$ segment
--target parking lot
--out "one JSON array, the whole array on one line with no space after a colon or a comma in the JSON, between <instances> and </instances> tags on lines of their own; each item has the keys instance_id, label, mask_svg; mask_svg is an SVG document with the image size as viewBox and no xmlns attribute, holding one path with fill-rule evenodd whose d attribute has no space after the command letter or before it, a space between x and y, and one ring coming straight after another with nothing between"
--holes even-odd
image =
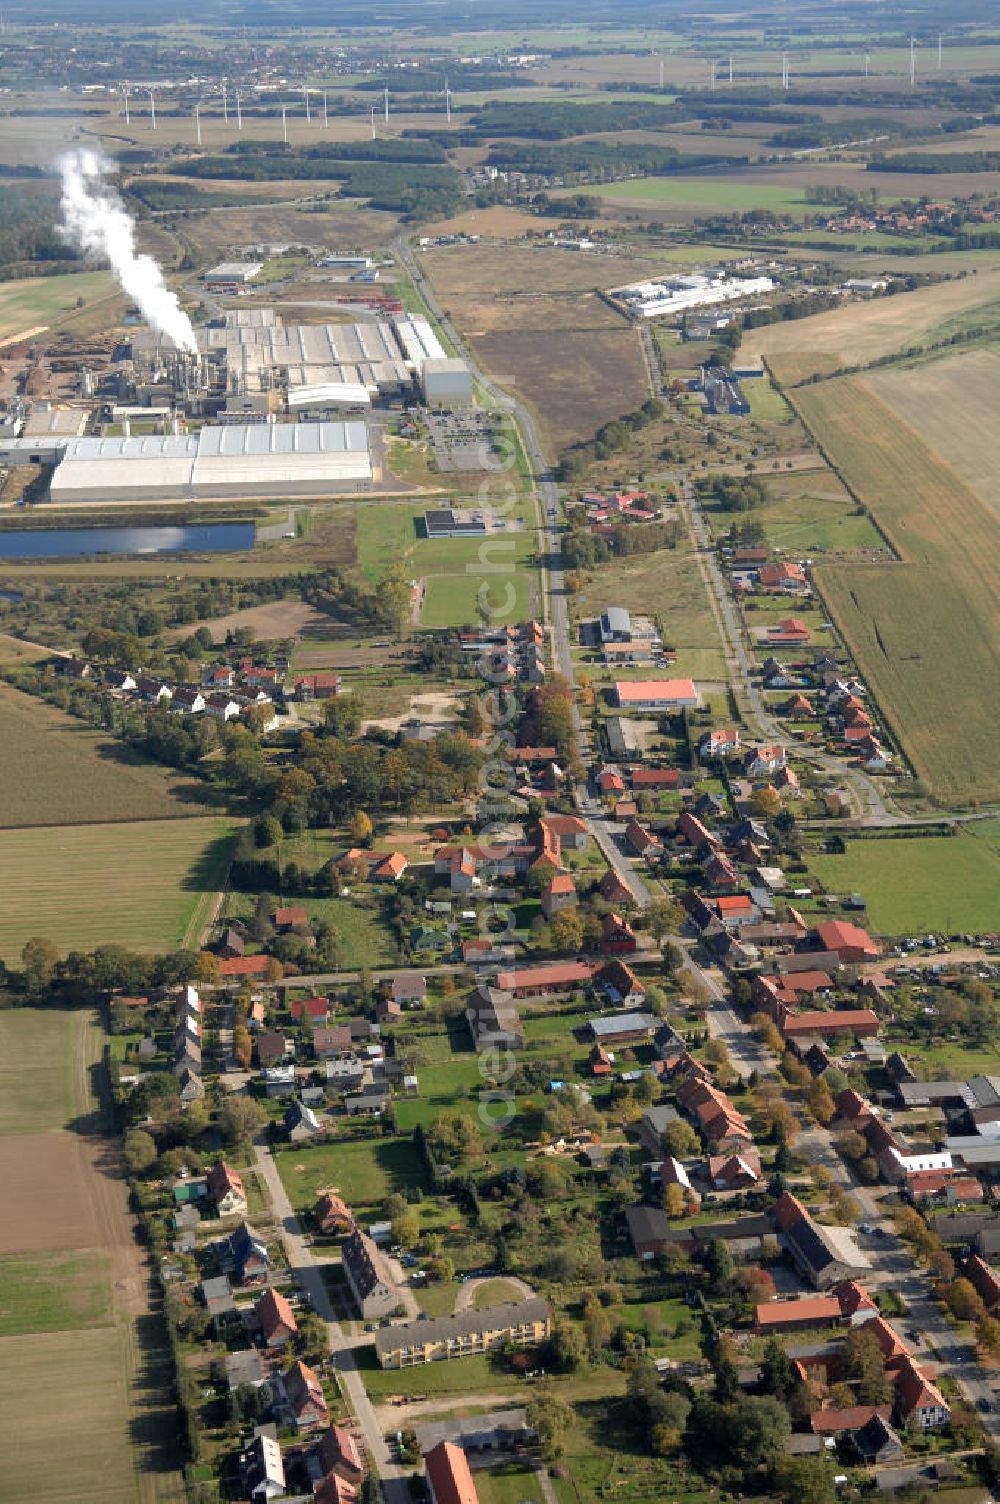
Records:
<instances>
[{"instance_id":1,"label":"parking lot","mask_svg":"<svg viewBox=\"0 0 1000 1504\"><path fill-rule=\"evenodd\" d=\"M502 433L502 420L496 415L469 410L460 412L428 412L424 418L428 435L438 467L441 471L461 472L474 471L498 471L504 468L503 456L498 451L498 442Z\"/></svg>"}]
</instances>

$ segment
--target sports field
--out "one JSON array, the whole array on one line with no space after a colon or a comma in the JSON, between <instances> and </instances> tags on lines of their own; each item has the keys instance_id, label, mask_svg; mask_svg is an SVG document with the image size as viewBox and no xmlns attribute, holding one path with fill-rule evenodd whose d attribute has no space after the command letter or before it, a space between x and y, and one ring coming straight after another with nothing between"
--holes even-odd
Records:
<instances>
[{"instance_id":1,"label":"sports field","mask_svg":"<svg viewBox=\"0 0 1000 1504\"><path fill-rule=\"evenodd\" d=\"M1000 354L993 350L970 350L950 357L932 360L918 366L892 367L865 374L865 385L921 435L922 439L996 514L1000 515L1000 427L997 423L997 391L1000 380Z\"/></svg>"},{"instance_id":2,"label":"sports field","mask_svg":"<svg viewBox=\"0 0 1000 1504\"><path fill-rule=\"evenodd\" d=\"M846 854L810 856L809 866L830 893L860 892L866 901L870 928L880 936L908 935L928 931L991 931L1000 927L1000 845L972 825L956 836L907 839L868 839L849 842Z\"/></svg>"},{"instance_id":3,"label":"sports field","mask_svg":"<svg viewBox=\"0 0 1000 1504\"><path fill-rule=\"evenodd\" d=\"M197 943L200 927L213 895L222 888L231 844L232 822L217 817L187 820L147 821L124 825L60 826L0 832L0 884L6 896L0 918L0 959L16 961L27 938L49 938L61 953L114 943L142 952L162 952Z\"/></svg>"},{"instance_id":4,"label":"sports field","mask_svg":"<svg viewBox=\"0 0 1000 1504\"><path fill-rule=\"evenodd\" d=\"M815 579L883 712L930 792L947 803L1000 798L1000 745L996 736L994 710L1000 691L1000 642L996 629L996 602L1000 588L1000 520L861 380L844 377L794 391L794 405L845 482L865 502L903 561L887 565L820 566Z\"/></svg>"},{"instance_id":5,"label":"sports field","mask_svg":"<svg viewBox=\"0 0 1000 1504\"><path fill-rule=\"evenodd\" d=\"M200 815L199 806L183 797L185 778L148 761L112 737L92 730L73 716L4 684L0 684L0 786L4 790L0 806L0 827L53 826L92 822L140 821Z\"/></svg>"}]
</instances>

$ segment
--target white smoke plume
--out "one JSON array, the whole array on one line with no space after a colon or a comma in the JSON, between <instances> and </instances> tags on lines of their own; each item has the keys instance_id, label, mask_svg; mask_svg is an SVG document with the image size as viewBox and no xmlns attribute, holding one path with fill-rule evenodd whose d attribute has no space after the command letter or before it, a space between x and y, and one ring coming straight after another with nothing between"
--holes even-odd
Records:
<instances>
[{"instance_id":1,"label":"white smoke plume","mask_svg":"<svg viewBox=\"0 0 1000 1504\"><path fill-rule=\"evenodd\" d=\"M147 322L180 349L196 354L197 344L192 323L180 306L176 294L165 285L160 267L150 255L136 252L135 225L117 193L104 182L104 175L113 170L113 164L93 151L81 149L65 153L57 163L62 178L62 235L87 255L106 258L123 290L135 301Z\"/></svg>"}]
</instances>

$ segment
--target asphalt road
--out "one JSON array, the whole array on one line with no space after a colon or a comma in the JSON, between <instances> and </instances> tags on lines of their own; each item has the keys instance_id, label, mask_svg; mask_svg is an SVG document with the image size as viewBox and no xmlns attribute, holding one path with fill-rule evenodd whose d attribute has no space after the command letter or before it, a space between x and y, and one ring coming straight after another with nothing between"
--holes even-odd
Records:
<instances>
[{"instance_id":1,"label":"asphalt road","mask_svg":"<svg viewBox=\"0 0 1000 1504\"><path fill-rule=\"evenodd\" d=\"M385 1504L412 1504L408 1484L409 1473L393 1461L355 1361L354 1346L357 1340L345 1334L336 1317L320 1268L304 1235L268 1147L259 1143L256 1147L256 1165L266 1183L272 1208L279 1225L291 1275L296 1284L308 1297L312 1308L327 1325L334 1369L352 1410L373 1466L381 1478Z\"/></svg>"}]
</instances>

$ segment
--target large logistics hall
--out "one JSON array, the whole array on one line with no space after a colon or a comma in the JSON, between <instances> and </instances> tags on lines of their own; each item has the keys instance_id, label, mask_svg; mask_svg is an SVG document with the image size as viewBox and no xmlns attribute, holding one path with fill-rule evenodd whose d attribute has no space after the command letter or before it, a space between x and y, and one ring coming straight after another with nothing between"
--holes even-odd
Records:
<instances>
[{"instance_id":1,"label":"large logistics hall","mask_svg":"<svg viewBox=\"0 0 1000 1504\"><path fill-rule=\"evenodd\" d=\"M365 422L319 422L294 424L206 425L197 434L112 438L86 437L69 441L51 479L50 500L66 504L94 501L178 501L192 499L270 497L315 497L364 491L370 487L374 475Z\"/></svg>"}]
</instances>

